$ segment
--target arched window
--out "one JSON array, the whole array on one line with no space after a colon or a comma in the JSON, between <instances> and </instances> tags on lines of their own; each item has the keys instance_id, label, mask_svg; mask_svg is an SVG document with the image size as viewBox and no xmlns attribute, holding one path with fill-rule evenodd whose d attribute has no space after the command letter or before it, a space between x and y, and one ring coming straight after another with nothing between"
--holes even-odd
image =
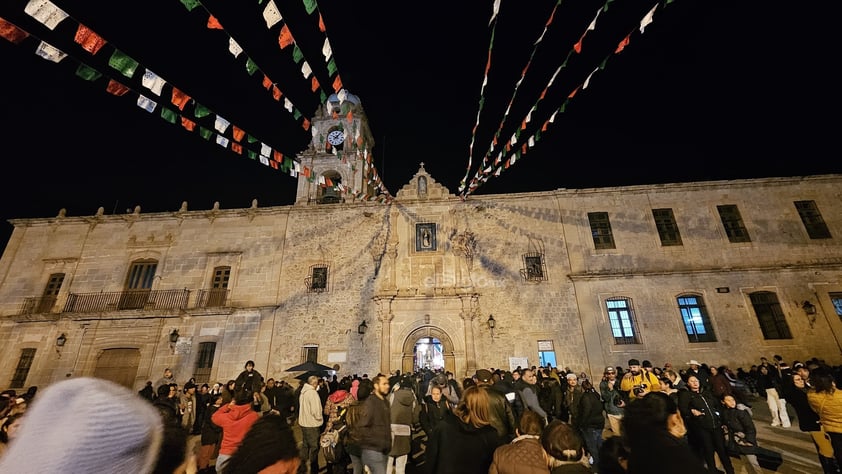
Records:
<instances>
[{"instance_id":1,"label":"arched window","mask_svg":"<svg viewBox=\"0 0 842 474\"><path fill-rule=\"evenodd\" d=\"M682 320L689 342L715 342L716 338L703 300L700 296L689 294L677 296L678 307L682 316Z\"/></svg>"},{"instance_id":2,"label":"arched window","mask_svg":"<svg viewBox=\"0 0 842 474\"><path fill-rule=\"evenodd\" d=\"M338 171L326 171L320 180L317 199L319 204L332 204L341 202L341 186L342 178Z\"/></svg>"},{"instance_id":3,"label":"arched window","mask_svg":"<svg viewBox=\"0 0 842 474\"><path fill-rule=\"evenodd\" d=\"M606 308L608 313L611 329L615 344L636 344L640 343L639 335L636 330L636 324L630 298L620 297L606 299Z\"/></svg>"}]
</instances>

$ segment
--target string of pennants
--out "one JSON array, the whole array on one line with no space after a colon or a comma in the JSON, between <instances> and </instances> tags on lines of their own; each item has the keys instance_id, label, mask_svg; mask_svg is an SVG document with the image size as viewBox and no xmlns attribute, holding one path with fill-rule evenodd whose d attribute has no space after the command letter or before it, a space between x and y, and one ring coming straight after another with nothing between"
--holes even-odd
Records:
<instances>
[{"instance_id":1,"label":"string of pennants","mask_svg":"<svg viewBox=\"0 0 842 474\"><path fill-rule=\"evenodd\" d=\"M116 96L123 96L132 93L136 96L136 105L149 113L154 113L157 108L159 117L172 124L180 123L183 129L189 132L197 132L201 137L237 154L259 161L264 165L296 177L300 174L313 182L316 178L309 167L271 147L201 104L187 94L118 49L88 27L70 18L68 14L48 0L30 0L24 8L24 12L52 31L62 22L74 22L75 33L72 41L92 57L103 51L111 51L106 64L115 72L123 77L111 77L96 67L74 57L6 19L0 17L0 36L17 45L22 45L27 38L33 38L37 44L34 53L40 57L57 64L69 58L76 63L76 76L91 83L104 79L106 92ZM385 190L372 163L370 154L365 150L361 154L364 164L364 176L368 176L367 182L375 190ZM357 190L350 190L355 199L384 201L390 198L387 191L380 195L373 195ZM139 82L148 92L126 85L127 80L136 80L135 73L141 69L145 70ZM169 92L172 109L155 97L161 97L165 90ZM324 186L335 186L321 176L318 183ZM344 192L350 191L346 185L334 185ZM309 128L309 120L305 126Z\"/></svg>"},{"instance_id":2,"label":"string of pennants","mask_svg":"<svg viewBox=\"0 0 842 474\"><path fill-rule=\"evenodd\" d=\"M325 91L321 89L320 84L307 60L303 52L295 41L274 0L269 0L263 11L263 19L268 29L281 25L278 42L281 50L293 45L292 54L292 59L299 65L303 78L310 83L312 92L320 94L320 103L324 103L328 99ZM263 88L270 92L274 100L280 102L283 98L283 107L297 119L303 121L302 126L305 130L309 128L309 122L289 98L280 89L277 81L273 81L257 64L250 56L246 58L246 70L249 75L253 75L259 72L263 77L261 84ZM219 30L227 35L228 50L236 59L245 51L231 34L230 35L212 12L198 0L180 0L183 6L190 12L204 11L207 29ZM332 79L333 92L339 92L343 87L329 40L326 35L322 51L328 73ZM305 1L305 7L308 14L318 13L318 21L319 29L323 34L327 31L315 1Z\"/></svg>"},{"instance_id":3,"label":"string of pennants","mask_svg":"<svg viewBox=\"0 0 842 474\"><path fill-rule=\"evenodd\" d=\"M598 72L604 70L610 59L619 54L630 44L631 36L637 32L642 35L646 27L654 21L654 15L661 3L656 3L630 32L626 34L611 53L607 56L588 74L586 78L568 93L563 103L530 135L521 141L521 137L527 130L532 120L532 115L546 96L562 69L566 67L569 59L574 55L581 53L585 37L597 28L597 20L602 12L607 11L609 6L614 0L608 0L596 12L593 19L568 53L564 61L556 70L525 117L521 121L519 127L498 152L492 163L489 162L497 146L505 122L520 85L524 79L534 56L534 49L527 65L523 70L503 118L487 152L470 183L465 183L471 168L471 160L469 159L468 170L459 187L462 199L464 199L492 177L498 176L516 162L540 141L543 133L553 124L557 115L565 112L567 105L580 91L588 88L593 77ZM561 1L559 0L552 12L541 35L535 44L535 48L540 44ZM662 9L675 0L664 0ZM495 5L494 17L496 17L498 5Z\"/></svg>"},{"instance_id":4,"label":"string of pennants","mask_svg":"<svg viewBox=\"0 0 842 474\"><path fill-rule=\"evenodd\" d=\"M262 15L267 28L271 30L281 25L278 34L278 43L281 51L292 46L292 60L300 66L302 77L310 83L312 92L319 91L321 104L327 100L327 96L307 60L304 53L295 40L288 25L284 20L281 12L273 0L258 0L258 4L266 3ZM315 0L303 0L303 4L308 15L317 14L319 31L325 35L321 51L325 67L331 80L332 92L342 96L345 92L329 39L326 33L327 29L323 18ZM207 15L206 25L210 29L216 29L225 33L228 38L229 52L236 58L244 51L237 41L226 31L220 22L208 8L199 0L179 0L189 12L198 11L199 6ZM274 99L279 102L283 96L285 110L292 112L297 120L301 114L291 101L286 97L275 82L249 57L246 64L246 69L250 76L260 71L263 76L262 86L271 92ZM391 198L372 163L368 150L357 150L357 154L364 157L364 175L369 176L367 183L383 193L385 199ZM322 186L338 188L343 191L347 191L346 187L339 183L334 184L329 178L320 175L319 182ZM359 191L352 191L356 199L369 199L374 198ZM304 128L309 129L309 121L305 120ZM315 178L307 174L307 178ZM341 159L346 160L344 154Z\"/></svg>"}]
</instances>

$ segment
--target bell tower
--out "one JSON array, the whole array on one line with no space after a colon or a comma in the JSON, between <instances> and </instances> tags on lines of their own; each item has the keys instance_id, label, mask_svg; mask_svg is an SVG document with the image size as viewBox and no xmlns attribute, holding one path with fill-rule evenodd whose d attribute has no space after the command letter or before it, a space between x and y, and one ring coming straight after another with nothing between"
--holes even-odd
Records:
<instances>
[{"instance_id":1,"label":"bell tower","mask_svg":"<svg viewBox=\"0 0 842 474\"><path fill-rule=\"evenodd\" d=\"M325 104L320 105L311 121L311 129L312 137L308 149L296 155L302 167L298 180L295 205L328 205L355 201L355 194L371 192L367 180L369 165L367 158L371 153L374 143L368 122L358 97L342 89L338 93L330 95Z\"/></svg>"}]
</instances>

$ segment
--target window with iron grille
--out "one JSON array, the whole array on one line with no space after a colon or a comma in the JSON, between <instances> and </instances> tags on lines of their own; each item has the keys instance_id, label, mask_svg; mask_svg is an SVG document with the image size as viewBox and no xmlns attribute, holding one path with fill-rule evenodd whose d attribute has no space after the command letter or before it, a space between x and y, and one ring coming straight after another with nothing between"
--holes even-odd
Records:
<instances>
[{"instance_id":1,"label":"window with iron grille","mask_svg":"<svg viewBox=\"0 0 842 474\"><path fill-rule=\"evenodd\" d=\"M50 275L48 282L42 294L42 297L38 303L37 312L42 313L50 312L56 301L65 277L65 273L56 273Z\"/></svg>"},{"instance_id":2,"label":"window with iron grille","mask_svg":"<svg viewBox=\"0 0 842 474\"><path fill-rule=\"evenodd\" d=\"M752 293L749 296L763 335L764 339L791 339L792 336L785 317L775 293L763 291Z\"/></svg>"},{"instance_id":3,"label":"window with iron grille","mask_svg":"<svg viewBox=\"0 0 842 474\"><path fill-rule=\"evenodd\" d=\"M311 362L318 363L318 346L316 345L309 344L302 347L302 356L303 362Z\"/></svg>"},{"instance_id":4,"label":"window with iron grille","mask_svg":"<svg viewBox=\"0 0 842 474\"><path fill-rule=\"evenodd\" d=\"M723 225L730 242L734 243L747 242L751 242L750 237L741 217L741 215L736 205L718 205L717 208Z\"/></svg>"},{"instance_id":5,"label":"window with iron grille","mask_svg":"<svg viewBox=\"0 0 842 474\"><path fill-rule=\"evenodd\" d=\"M693 295L682 295L677 298L678 306L681 314L684 326L689 342L716 342L716 338L704 302L701 297Z\"/></svg>"},{"instance_id":6,"label":"window with iron grille","mask_svg":"<svg viewBox=\"0 0 842 474\"><path fill-rule=\"evenodd\" d=\"M794 204L798 212L806 231L811 239L830 239L831 235L827 226L815 202L811 200L795 201Z\"/></svg>"},{"instance_id":7,"label":"window with iron grille","mask_svg":"<svg viewBox=\"0 0 842 474\"><path fill-rule=\"evenodd\" d=\"M593 240L594 241L595 249L616 249L609 219L607 212L588 212L588 218Z\"/></svg>"},{"instance_id":8,"label":"window with iron grille","mask_svg":"<svg viewBox=\"0 0 842 474\"><path fill-rule=\"evenodd\" d=\"M630 298L619 297L615 298L610 298L606 300L606 306L608 313L611 329L615 344L635 344L640 343L636 328L634 313L631 307L631 302Z\"/></svg>"},{"instance_id":9,"label":"window with iron grille","mask_svg":"<svg viewBox=\"0 0 842 474\"><path fill-rule=\"evenodd\" d=\"M202 383L208 383L210 380L211 371L213 364L216 346L216 342L203 342L199 344L198 353L194 374L194 378L199 385Z\"/></svg>"},{"instance_id":10,"label":"window with iron grille","mask_svg":"<svg viewBox=\"0 0 842 474\"><path fill-rule=\"evenodd\" d=\"M306 279L306 283L307 287L310 292L324 292L328 291L328 265L314 265L310 267L310 274Z\"/></svg>"},{"instance_id":11,"label":"window with iron grille","mask_svg":"<svg viewBox=\"0 0 842 474\"><path fill-rule=\"evenodd\" d=\"M10 384L11 388L17 388L24 387L27 378L37 350L33 348L23 348L17 366Z\"/></svg>"},{"instance_id":12,"label":"window with iron grille","mask_svg":"<svg viewBox=\"0 0 842 474\"><path fill-rule=\"evenodd\" d=\"M680 233L671 208L664 208L660 209L652 209L653 215L662 246L681 246L682 244Z\"/></svg>"},{"instance_id":13,"label":"window with iron grille","mask_svg":"<svg viewBox=\"0 0 842 474\"><path fill-rule=\"evenodd\" d=\"M528 253L523 255L524 267L521 271L521 273L525 280L533 282L547 280L546 267L544 263L544 256L540 253Z\"/></svg>"}]
</instances>

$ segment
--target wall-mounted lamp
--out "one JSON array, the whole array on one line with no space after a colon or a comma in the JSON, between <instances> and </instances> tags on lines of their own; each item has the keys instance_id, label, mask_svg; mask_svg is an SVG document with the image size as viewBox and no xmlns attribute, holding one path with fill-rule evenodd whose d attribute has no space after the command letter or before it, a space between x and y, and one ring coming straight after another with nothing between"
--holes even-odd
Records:
<instances>
[{"instance_id":1,"label":"wall-mounted lamp","mask_svg":"<svg viewBox=\"0 0 842 474\"><path fill-rule=\"evenodd\" d=\"M56 351L59 359L61 356L61 348L66 344L67 338L66 336L63 332L61 335L57 337L56 342Z\"/></svg>"},{"instance_id":2,"label":"wall-mounted lamp","mask_svg":"<svg viewBox=\"0 0 842 474\"><path fill-rule=\"evenodd\" d=\"M810 301L806 300L802 302L801 307L807 316L811 328L813 328L817 318L816 312L817 313L816 307Z\"/></svg>"},{"instance_id":3,"label":"wall-mounted lamp","mask_svg":"<svg viewBox=\"0 0 842 474\"><path fill-rule=\"evenodd\" d=\"M490 331L492 339L493 339L494 335L494 329L496 325L496 321L493 316L493 314L490 314L488 319L487 321L487 325Z\"/></svg>"},{"instance_id":4,"label":"wall-mounted lamp","mask_svg":"<svg viewBox=\"0 0 842 474\"><path fill-rule=\"evenodd\" d=\"M174 328L169 335L170 348L173 353L175 352L175 344L176 344L178 340L180 335L179 334L178 329Z\"/></svg>"},{"instance_id":5,"label":"wall-mounted lamp","mask_svg":"<svg viewBox=\"0 0 842 474\"><path fill-rule=\"evenodd\" d=\"M358 334L363 335L367 332L368 327L366 322L365 320L363 321L358 326Z\"/></svg>"}]
</instances>

